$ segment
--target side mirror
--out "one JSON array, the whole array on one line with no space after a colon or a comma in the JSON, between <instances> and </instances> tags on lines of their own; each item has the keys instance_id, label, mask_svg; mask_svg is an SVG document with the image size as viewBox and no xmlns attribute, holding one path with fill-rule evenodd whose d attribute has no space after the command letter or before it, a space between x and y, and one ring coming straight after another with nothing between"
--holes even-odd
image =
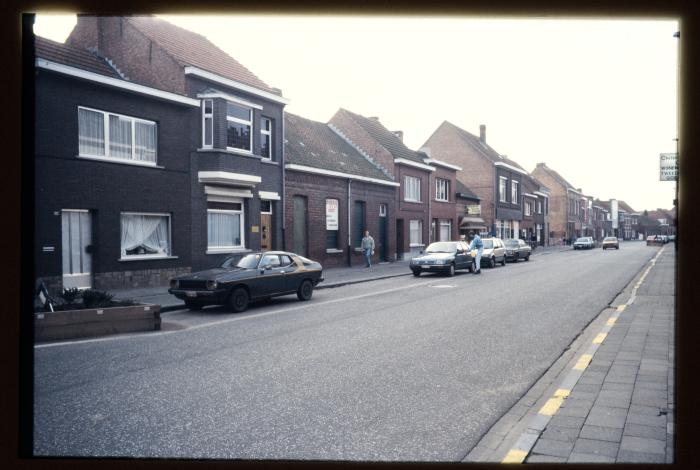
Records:
<instances>
[{"instance_id":1,"label":"side mirror","mask_svg":"<svg viewBox=\"0 0 700 470\"><path fill-rule=\"evenodd\" d=\"M273 267L272 266L268 264L261 267L261 273L267 270L269 270Z\"/></svg>"}]
</instances>

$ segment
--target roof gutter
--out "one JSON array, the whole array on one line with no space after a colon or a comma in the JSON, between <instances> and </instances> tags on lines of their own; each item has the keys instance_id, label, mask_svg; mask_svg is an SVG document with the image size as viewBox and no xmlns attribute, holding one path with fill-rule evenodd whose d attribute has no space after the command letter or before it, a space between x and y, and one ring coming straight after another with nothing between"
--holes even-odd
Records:
<instances>
[{"instance_id":1,"label":"roof gutter","mask_svg":"<svg viewBox=\"0 0 700 470\"><path fill-rule=\"evenodd\" d=\"M289 163L284 165L286 170L290 170L308 173L318 174L328 176L342 178L388 186L399 187L400 183L385 180L340 172L318 168L302 165Z\"/></svg>"},{"instance_id":2,"label":"roof gutter","mask_svg":"<svg viewBox=\"0 0 700 470\"><path fill-rule=\"evenodd\" d=\"M525 175L530 175L527 172L518 168L503 162L497 161L499 162L494 162L494 165L503 167L519 173Z\"/></svg>"},{"instance_id":3,"label":"roof gutter","mask_svg":"<svg viewBox=\"0 0 700 470\"><path fill-rule=\"evenodd\" d=\"M290 100L281 96L272 93L234 80L229 79L217 74L203 70L193 66L186 66L184 70L185 75L194 75L211 81L217 83L225 85L274 102L284 104L289 104Z\"/></svg>"}]
</instances>

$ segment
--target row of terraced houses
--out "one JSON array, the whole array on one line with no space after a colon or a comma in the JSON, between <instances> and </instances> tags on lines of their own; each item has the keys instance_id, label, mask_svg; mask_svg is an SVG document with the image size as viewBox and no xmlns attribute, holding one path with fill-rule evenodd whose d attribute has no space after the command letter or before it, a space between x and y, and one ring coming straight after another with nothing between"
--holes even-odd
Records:
<instances>
[{"instance_id":1,"label":"row of terraced houses","mask_svg":"<svg viewBox=\"0 0 700 470\"><path fill-rule=\"evenodd\" d=\"M102 289L165 285L171 276L218 265L226 255L257 250L286 249L320 261L326 267L359 264L362 233L368 229L376 240L375 262L411 258L432 241L455 240L471 231L505 238L516 237L542 245L561 243L578 235L636 237L635 212L620 200L601 201L584 194L543 163L531 173L487 144L485 125L476 136L445 120L418 151L404 145L402 131L389 130L377 119L340 108L328 122L318 122L285 112L289 100L207 39L154 17L108 17L80 16L65 44L35 37L36 126L35 131L35 271L51 289L91 286Z\"/></svg>"}]
</instances>

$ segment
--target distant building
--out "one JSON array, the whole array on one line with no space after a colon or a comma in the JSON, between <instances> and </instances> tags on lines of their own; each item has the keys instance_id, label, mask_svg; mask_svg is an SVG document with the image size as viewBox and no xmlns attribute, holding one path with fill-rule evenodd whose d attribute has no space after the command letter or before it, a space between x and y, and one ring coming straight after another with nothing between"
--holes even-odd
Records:
<instances>
[{"instance_id":1,"label":"distant building","mask_svg":"<svg viewBox=\"0 0 700 470\"><path fill-rule=\"evenodd\" d=\"M532 174L551 190L549 210L549 223L550 227L549 236L556 243L566 242L581 236L583 229L583 222L585 215L587 200L582 193L580 188L576 188L559 174L544 163L538 163Z\"/></svg>"}]
</instances>

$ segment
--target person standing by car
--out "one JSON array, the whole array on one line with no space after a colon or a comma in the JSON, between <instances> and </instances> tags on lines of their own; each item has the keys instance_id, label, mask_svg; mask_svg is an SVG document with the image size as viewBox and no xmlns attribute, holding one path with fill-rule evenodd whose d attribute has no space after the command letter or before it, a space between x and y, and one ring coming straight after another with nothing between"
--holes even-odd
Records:
<instances>
[{"instance_id":1,"label":"person standing by car","mask_svg":"<svg viewBox=\"0 0 700 470\"><path fill-rule=\"evenodd\" d=\"M474 272L476 274L481 274L480 265L481 258L483 250L483 243L479 235L474 233L470 233L470 238L471 242L469 246L469 251L476 249L477 251L475 262L475 266L476 268Z\"/></svg>"},{"instance_id":2,"label":"person standing by car","mask_svg":"<svg viewBox=\"0 0 700 470\"><path fill-rule=\"evenodd\" d=\"M365 235L362 240L361 244L361 248L364 254L366 261L366 267L371 267L371 257L374 253L375 243L372 237L370 236L369 231L365 231Z\"/></svg>"}]
</instances>

